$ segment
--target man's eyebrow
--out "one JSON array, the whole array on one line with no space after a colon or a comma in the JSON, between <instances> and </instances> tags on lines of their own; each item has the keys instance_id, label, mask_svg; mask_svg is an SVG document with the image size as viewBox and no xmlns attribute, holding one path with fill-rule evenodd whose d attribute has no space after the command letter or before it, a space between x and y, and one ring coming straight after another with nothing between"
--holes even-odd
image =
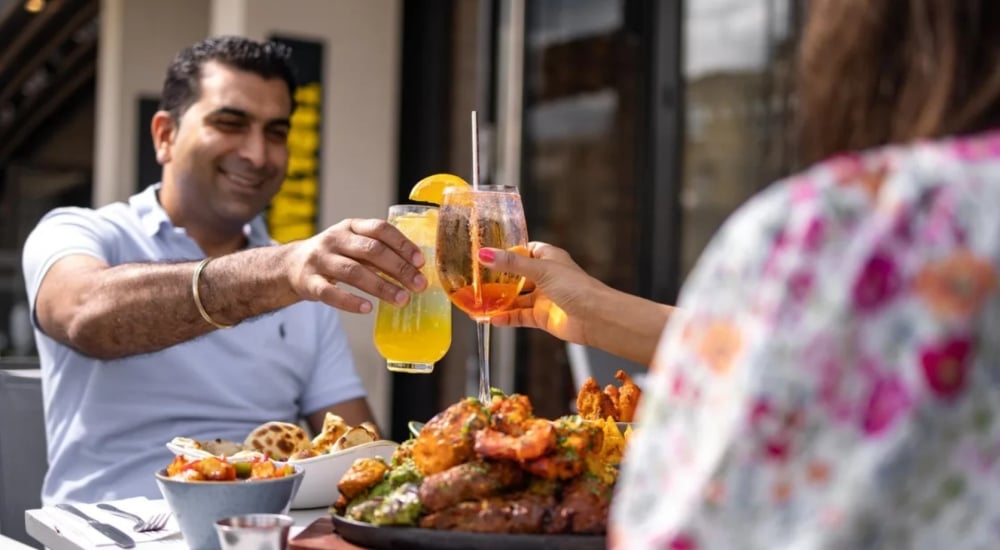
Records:
<instances>
[{"instance_id":1,"label":"man's eyebrow","mask_svg":"<svg viewBox=\"0 0 1000 550\"><path fill-rule=\"evenodd\" d=\"M252 118L248 112L244 110L232 107L221 107L217 109L208 113L207 117L210 117L220 115L230 115L237 116L243 118Z\"/></svg>"},{"instance_id":2,"label":"man's eyebrow","mask_svg":"<svg viewBox=\"0 0 1000 550\"><path fill-rule=\"evenodd\" d=\"M247 111L233 107L222 107L210 112L206 117L212 117L220 115L228 115L235 116L246 119L253 119L254 117ZM265 125L272 126L278 125L283 126L290 126L290 118L285 117L281 118L269 119Z\"/></svg>"}]
</instances>

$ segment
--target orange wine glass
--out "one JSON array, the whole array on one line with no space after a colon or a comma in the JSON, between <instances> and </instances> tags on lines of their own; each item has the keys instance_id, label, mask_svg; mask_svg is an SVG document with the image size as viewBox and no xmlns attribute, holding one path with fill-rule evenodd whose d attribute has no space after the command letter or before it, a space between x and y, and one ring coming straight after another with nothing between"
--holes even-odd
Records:
<instances>
[{"instance_id":1,"label":"orange wine glass","mask_svg":"<svg viewBox=\"0 0 1000 550\"><path fill-rule=\"evenodd\" d=\"M527 229L520 195L516 187L499 185L482 185L477 188L456 188L446 190L439 212L436 248L436 263L441 284L452 303L471 317L477 325L479 372L479 400L486 405L490 401L490 317L510 308L524 284L524 278L518 275L495 270L482 265L477 257L481 248L521 250L527 247Z\"/></svg>"}]
</instances>

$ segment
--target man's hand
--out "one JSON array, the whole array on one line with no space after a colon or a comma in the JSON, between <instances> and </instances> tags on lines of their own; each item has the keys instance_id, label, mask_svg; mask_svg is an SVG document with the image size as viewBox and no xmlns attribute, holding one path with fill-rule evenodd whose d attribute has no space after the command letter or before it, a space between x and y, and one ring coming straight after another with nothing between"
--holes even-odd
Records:
<instances>
[{"instance_id":1,"label":"man's hand","mask_svg":"<svg viewBox=\"0 0 1000 550\"><path fill-rule=\"evenodd\" d=\"M372 303L338 287L337 283L345 283L387 302L403 305L409 301L409 293L405 290L422 291L428 283L418 270L426 260L417 246L386 221L374 219L347 219L328 228L310 239L294 244L289 269L289 282L292 289L300 299L324 302L329 305L349 312L366 313L372 311Z\"/></svg>"}]
</instances>

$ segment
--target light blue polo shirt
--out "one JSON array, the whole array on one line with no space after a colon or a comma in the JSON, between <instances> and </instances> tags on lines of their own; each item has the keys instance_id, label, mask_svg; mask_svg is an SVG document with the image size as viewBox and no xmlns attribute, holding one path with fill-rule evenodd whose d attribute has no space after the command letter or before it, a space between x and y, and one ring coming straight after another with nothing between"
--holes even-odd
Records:
<instances>
[{"instance_id":1,"label":"light blue polo shirt","mask_svg":"<svg viewBox=\"0 0 1000 550\"><path fill-rule=\"evenodd\" d=\"M365 396L336 310L320 303L302 302L244 322L229 330L220 330L158 352L110 361L91 359L46 336L36 325L35 332L43 376L49 467L42 494L45 504L67 501L90 502L135 496L160 497L153 473L169 464L173 456L163 446L177 435L201 439L222 438L240 441L256 426L270 420L292 421L333 404ZM71 254L88 254L115 266L123 263L199 260L206 256L182 228L174 227L158 202L155 185L123 202L97 209L57 208L45 216L27 239L23 252L24 273L33 319L36 294L47 271L59 259ZM250 247L273 245L260 217L244 227Z\"/></svg>"}]
</instances>

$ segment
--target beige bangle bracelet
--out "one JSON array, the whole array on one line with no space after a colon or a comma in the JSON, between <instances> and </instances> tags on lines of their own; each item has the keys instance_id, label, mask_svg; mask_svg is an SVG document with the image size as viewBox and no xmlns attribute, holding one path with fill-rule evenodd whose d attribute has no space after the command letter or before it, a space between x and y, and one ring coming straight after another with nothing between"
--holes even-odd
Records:
<instances>
[{"instance_id":1,"label":"beige bangle bracelet","mask_svg":"<svg viewBox=\"0 0 1000 550\"><path fill-rule=\"evenodd\" d=\"M211 325L218 329L226 329L231 328L235 325L226 325L219 323L212 319L204 307L201 300L199 290L199 283L202 270L215 258L207 257L198 264L194 271L192 279L192 291L195 305L204 320Z\"/></svg>"}]
</instances>

